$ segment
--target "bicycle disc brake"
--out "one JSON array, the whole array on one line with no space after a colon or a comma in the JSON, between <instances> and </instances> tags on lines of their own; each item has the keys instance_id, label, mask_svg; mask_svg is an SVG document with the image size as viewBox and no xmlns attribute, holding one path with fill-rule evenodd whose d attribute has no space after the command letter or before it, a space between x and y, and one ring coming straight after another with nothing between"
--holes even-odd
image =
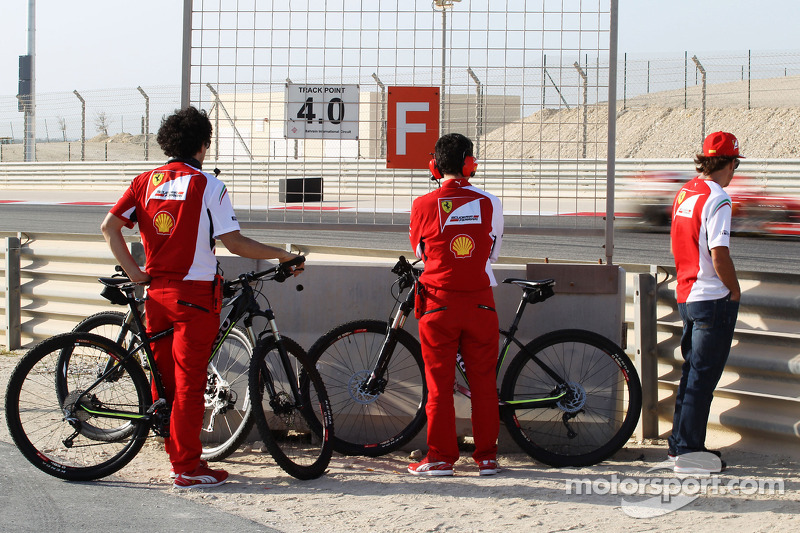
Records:
<instances>
[{"instance_id":1,"label":"bicycle disc brake","mask_svg":"<svg viewBox=\"0 0 800 533\"><path fill-rule=\"evenodd\" d=\"M371 374L370 370L361 370L354 373L350 378L348 382L348 390L351 397L354 401L360 404L369 404L374 402L384 390L387 382L383 379L374 381L373 385L367 388Z\"/></svg>"},{"instance_id":2,"label":"bicycle disc brake","mask_svg":"<svg viewBox=\"0 0 800 533\"><path fill-rule=\"evenodd\" d=\"M208 381L204 396L205 404L206 409L213 409L209 419L208 427L202 429L206 432L213 432L214 428L214 422L217 416L225 413L230 409L234 408L238 398L235 392L231 390L229 383L228 383L215 374L208 373Z\"/></svg>"},{"instance_id":3,"label":"bicycle disc brake","mask_svg":"<svg viewBox=\"0 0 800 533\"><path fill-rule=\"evenodd\" d=\"M587 397L585 389L581 384L574 382L567 382L564 386L566 393L562 398L557 401L556 405L565 412L573 415L581 411L585 405Z\"/></svg>"},{"instance_id":4,"label":"bicycle disc brake","mask_svg":"<svg viewBox=\"0 0 800 533\"><path fill-rule=\"evenodd\" d=\"M285 392L279 392L275 397L271 399L269 403L274 414L288 427L293 427L295 418L296 410L295 405L290 400L290 396Z\"/></svg>"}]
</instances>

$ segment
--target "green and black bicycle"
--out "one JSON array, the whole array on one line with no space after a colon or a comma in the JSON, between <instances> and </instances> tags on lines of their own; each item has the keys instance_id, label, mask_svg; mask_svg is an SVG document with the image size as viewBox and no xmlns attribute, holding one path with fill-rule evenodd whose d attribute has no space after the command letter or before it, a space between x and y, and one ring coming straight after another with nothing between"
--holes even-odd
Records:
<instances>
[{"instance_id":1,"label":"green and black bicycle","mask_svg":"<svg viewBox=\"0 0 800 533\"><path fill-rule=\"evenodd\" d=\"M34 466L54 476L70 480L91 480L107 476L121 469L139 452L151 430L157 435L168 436L170 410L149 343L174 333L172 329L147 335L140 310L142 300L135 295L137 286L125 277L99 278L106 287L102 294L112 302L129 306L133 324L127 346L93 333L71 332L46 339L35 346L21 359L10 378L6 393L5 406L8 429L17 447ZM239 321L251 332L254 318L261 317L267 320L264 330L258 334L252 356L237 364L247 366L248 386L236 392L221 386L226 395L220 398L227 410L250 409L262 439L278 464L289 474L300 479L310 479L323 475L331 456L332 412L322 380L303 349L295 342L279 333L272 308L262 309L256 297L261 291L250 286L266 280L282 281L290 275L288 268L304 260L299 258L258 273L246 273L225 284L231 308L228 320L223 321L210 359L212 363ZM148 374L152 379L160 399L153 402ZM235 438L245 438L244 429Z\"/></svg>"},{"instance_id":2,"label":"green and black bicycle","mask_svg":"<svg viewBox=\"0 0 800 533\"><path fill-rule=\"evenodd\" d=\"M540 303L554 295L554 280L505 279L503 283L514 285L522 291L518 308L509 329L499 331L504 338L497 362L498 374L514 344L519 350L510 360L499 390L499 406L501 418L514 441L536 460L552 466L584 466L598 463L619 450L631 436L639 419L642 397L641 385L633 364L623 350L608 338L588 330L568 329L549 332L523 345L516 337L526 305ZM323 379L331 401L336 429L334 449L342 454L376 456L392 452L407 443L421 431L426 422L425 407L427 392L420 343L402 327L414 307L415 291L421 271L401 257L391 272L396 273L397 300L400 304L391 322L367 319L348 322L332 329L315 342L308 352ZM464 365L459 354L456 393L470 396ZM400 295L407 289L406 297L401 302Z\"/></svg>"}]
</instances>

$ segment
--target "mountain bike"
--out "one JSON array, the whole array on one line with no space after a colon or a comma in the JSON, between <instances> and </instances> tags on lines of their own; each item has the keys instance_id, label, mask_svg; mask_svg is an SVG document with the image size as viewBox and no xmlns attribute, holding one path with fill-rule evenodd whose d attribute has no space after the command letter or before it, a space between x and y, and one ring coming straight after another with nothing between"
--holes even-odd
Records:
<instances>
[{"instance_id":1,"label":"mountain bike","mask_svg":"<svg viewBox=\"0 0 800 533\"><path fill-rule=\"evenodd\" d=\"M520 350L510 361L499 390L500 416L514 441L534 459L551 466L588 466L604 460L620 449L631 436L638 420L641 407L641 387L635 367L622 349L606 337L587 330L567 329L549 332L525 344L515 338L527 304L543 302L554 295L555 280L530 280L510 278L502 281L522 289L519 305L510 327L499 331L503 339L496 368L498 376L513 343ZM398 307L391 322L376 320L357 320L337 326L318 339L308 351L322 377L331 400L336 428L334 450L347 455L379 456L400 448L419 433L426 422L425 407L427 391L420 343L402 327L414 307L416 291L421 289L418 279L421 271L401 256L395 267ZM458 378L454 392L469 397L471 393L460 353L457 357ZM407 289L406 297L401 302L400 295Z\"/></svg>"},{"instance_id":2,"label":"mountain bike","mask_svg":"<svg viewBox=\"0 0 800 533\"><path fill-rule=\"evenodd\" d=\"M204 395L205 409L201 438L203 445L201 459L212 461L223 460L235 452L250 433L254 425L247 378L253 347L256 341L252 327L246 330L238 326L230 327L230 316L238 314L233 308L234 303L246 301L237 295L224 301L221 316L222 327L213 352L209 361L206 390ZM141 344L141 339L131 311L124 313L117 311L104 311L89 316L76 325L72 331L94 333L111 339L128 349L136 343ZM148 364L144 350L139 350L142 367L147 370ZM232 284L228 282L224 287L225 292L235 295ZM117 265L115 277L119 277L123 270ZM143 309L141 304L144 300L139 300L139 310Z\"/></svg>"},{"instance_id":3,"label":"mountain bike","mask_svg":"<svg viewBox=\"0 0 800 533\"><path fill-rule=\"evenodd\" d=\"M69 480L93 480L110 475L125 466L141 449L151 429L157 435L168 437L170 413L150 343L173 333L171 328L151 335L146 332L138 307L141 302L134 294L137 285L124 278L99 278L104 287L103 295L114 303L129 305L141 341L126 349L115 341L92 333L72 332L55 336L40 342L23 357L11 375L7 389L5 405L8 429L17 447L34 466L53 476ZM290 275L288 268L303 261L299 258L258 273L250 272L226 283L228 290L234 292L231 316L220 329L223 338L240 318L248 329L256 317L266 318L267 324L258 336L250 366L256 377L250 380L252 411L264 442L277 463L288 473L300 479L312 479L324 473L331 456L332 413L321 378L297 343L279 333L270 304L263 310L257 300L262 280L282 281ZM146 373L140 362L142 349L159 399L154 402ZM310 432L308 420L312 420L316 433ZM292 438L280 439L281 431ZM250 286L258 282L258 290Z\"/></svg>"}]
</instances>

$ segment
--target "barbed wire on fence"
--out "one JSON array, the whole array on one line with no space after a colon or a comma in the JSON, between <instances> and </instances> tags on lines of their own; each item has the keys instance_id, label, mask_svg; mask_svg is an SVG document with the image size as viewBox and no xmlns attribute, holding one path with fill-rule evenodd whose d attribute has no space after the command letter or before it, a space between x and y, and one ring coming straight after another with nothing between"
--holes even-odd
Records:
<instances>
[{"instance_id":1,"label":"barbed wire on fence","mask_svg":"<svg viewBox=\"0 0 800 533\"><path fill-rule=\"evenodd\" d=\"M671 57L650 58L634 53L619 53L617 108L638 110L650 108L700 109L702 99L699 73L691 57L696 55L707 74L707 108L800 108L800 51L744 51L719 54L694 54L687 52ZM42 160L126 160L164 159L153 137L161 118L180 106L180 86L156 86L152 87L84 90L77 92L87 102L84 114L76 94L68 92L38 94L36 100L37 159ZM463 104L477 107L479 99L495 113L487 113L483 134L504 127L507 132L533 128L526 121L546 130L546 119L531 120L532 116L547 110L566 111L581 105L581 85L573 64L557 64L555 55L551 54L538 69L475 68L472 75L483 82L478 88L467 69L449 72L448 86L450 93L463 95ZM22 161L23 114L18 111L16 96L0 96L0 161ZM584 54L584 73L594 81L587 95L588 105L602 103L605 93L600 79L606 66ZM436 83L437 72L432 68L426 77L409 68L398 68L391 79L383 80L384 84L412 85ZM380 88L369 74L353 78L342 77L341 83L361 83L367 92L379 93ZM587 157L600 157L604 152L603 139L594 137L588 141ZM268 94L283 92L282 82L274 84L252 84L252 91ZM523 101L522 88L537 85L543 96L538 102ZM508 111L509 103L491 99L498 96L517 96L518 111ZM213 101L197 87L195 97L205 108L213 110ZM218 85L219 94L234 93L239 89L236 83ZM536 157L535 149L520 152L520 157ZM589 127L594 130L602 128L602 118ZM493 139L486 139L485 143L503 141L496 132ZM108 136L99 133L101 121L107 129ZM580 118L565 119L567 124L578 124ZM474 121L474 114L454 121ZM144 137L144 127L149 121L148 138ZM151 152L145 157L145 144ZM507 155L502 150L494 156Z\"/></svg>"}]
</instances>

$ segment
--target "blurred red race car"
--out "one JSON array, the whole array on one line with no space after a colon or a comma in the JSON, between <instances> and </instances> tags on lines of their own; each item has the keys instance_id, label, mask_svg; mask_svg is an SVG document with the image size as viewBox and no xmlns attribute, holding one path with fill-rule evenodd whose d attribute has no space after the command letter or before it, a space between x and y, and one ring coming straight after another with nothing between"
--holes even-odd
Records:
<instances>
[{"instance_id":1,"label":"blurred red race car","mask_svg":"<svg viewBox=\"0 0 800 533\"><path fill-rule=\"evenodd\" d=\"M734 175L732 182L725 190L731 198L733 207L731 224L733 233L745 233L800 236L800 199L794 197L771 195L765 186L758 185L755 179L746 176ZM670 227L672 203L681 185L696 176L694 173L671 171L645 173L635 177L627 202L622 202L624 211L628 211L640 229L664 229Z\"/></svg>"}]
</instances>

